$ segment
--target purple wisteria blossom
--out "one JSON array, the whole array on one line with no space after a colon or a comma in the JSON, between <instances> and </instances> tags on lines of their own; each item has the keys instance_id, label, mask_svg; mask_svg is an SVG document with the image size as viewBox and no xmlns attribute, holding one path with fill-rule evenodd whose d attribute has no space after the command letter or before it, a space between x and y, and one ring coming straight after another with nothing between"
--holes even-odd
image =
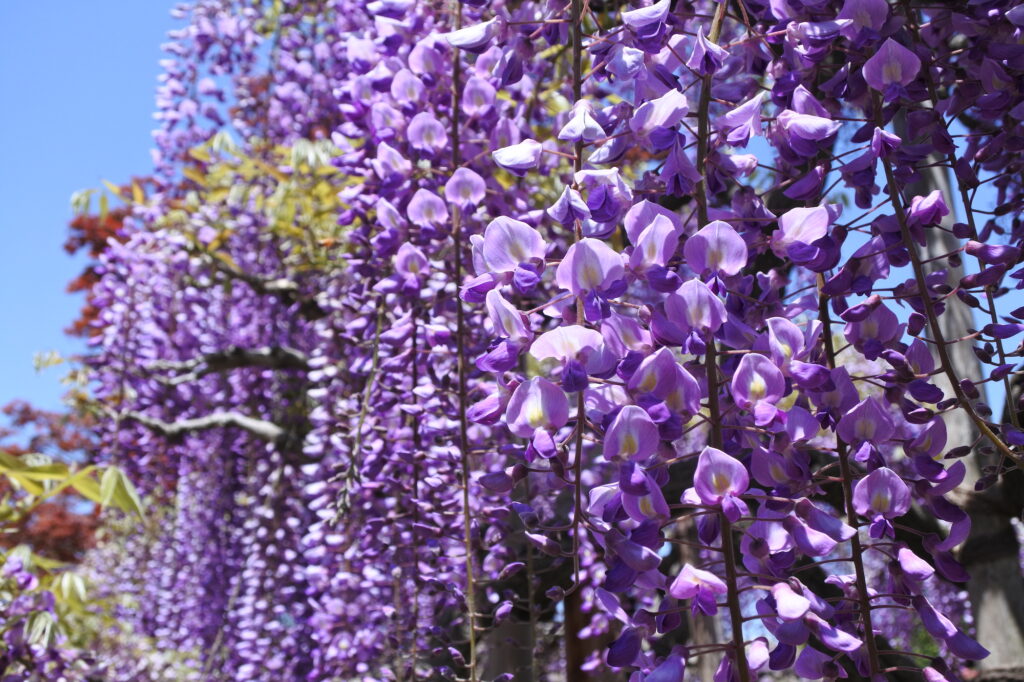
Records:
<instances>
[{"instance_id":1,"label":"purple wisteria blossom","mask_svg":"<svg viewBox=\"0 0 1024 682\"><path fill-rule=\"evenodd\" d=\"M736 275L747 263L748 252L746 244L742 238L729 224L722 221L714 221L703 227L687 240L684 247L684 253L688 265L697 273L708 271L729 275Z\"/></svg>"},{"instance_id":2,"label":"purple wisteria blossom","mask_svg":"<svg viewBox=\"0 0 1024 682\"><path fill-rule=\"evenodd\" d=\"M875 538L895 535L891 520L903 515L908 510L910 503L910 490L900 476L890 469L882 467L873 471L858 482L854 490L853 503L857 513L871 521L870 534Z\"/></svg>"},{"instance_id":3,"label":"purple wisteria blossom","mask_svg":"<svg viewBox=\"0 0 1024 682\"><path fill-rule=\"evenodd\" d=\"M921 60L917 55L891 38L888 38L876 53L864 63L863 74L865 81L874 89L884 94L886 100L892 100L905 93L905 87L914 81L921 69Z\"/></svg>"},{"instance_id":4,"label":"purple wisteria blossom","mask_svg":"<svg viewBox=\"0 0 1024 682\"><path fill-rule=\"evenodd\" d=\"M694 478L694 487L685 491L682 501L693 504L700 504L720 508L730 521L735 522L743 515L750 513L748 507L739 496L747 492L749 485L749 476L745 467L738 460L715 448L707 447L700 454Z\"/></svg>"}]
</instances>

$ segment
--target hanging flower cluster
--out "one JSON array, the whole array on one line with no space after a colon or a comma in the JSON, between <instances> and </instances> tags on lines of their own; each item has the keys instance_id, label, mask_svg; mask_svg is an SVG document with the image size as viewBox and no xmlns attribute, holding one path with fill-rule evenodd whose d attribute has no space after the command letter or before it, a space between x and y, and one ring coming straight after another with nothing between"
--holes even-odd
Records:
<instances>
[{"instance_id":1,"label":"hanging flower cluster","mask_svg":"<svg viewBox=\"0 0 1024 682\"><path fill-rule=\"evenodd\" d=\"M769 671L792 671L801 678L956 679L954 660L985 658L949 592L968 577L955 552L972 531L961 490L986 487L1024 461L1024 436L1013 408L1004 424L982 398L989 386L1009 392L1024 312L996 308L1009 288L1024 286L1020 244L1023 14L993 1L952 9L862 0L839 2L468 2L437 6L400 0L244 3L204 0L184 11L190 24L174 36L161 89L157 161L165 189L136 206L123 243L109 246L92 300L100 310L91 365L107 448L169 512L154 536L105 550L137 596L105 650L111 680L189 674L182 679L537 679L560 668L570 677L605 666L640 682L692 679L748 682ZM923 627L941 655L895 651L907 627ZM951 354L970 343L986 371L976 381L960 375ZM986 324L948 334L950 309L977 308ZM959 414L977 431L977 443L946 429ZM958 192L928 185L934 170L954 175ZM127 642L144 634L153 643L142 658ZM236 148L217 132L229 125L246 140Z\"/></svg>"}]
</instances>

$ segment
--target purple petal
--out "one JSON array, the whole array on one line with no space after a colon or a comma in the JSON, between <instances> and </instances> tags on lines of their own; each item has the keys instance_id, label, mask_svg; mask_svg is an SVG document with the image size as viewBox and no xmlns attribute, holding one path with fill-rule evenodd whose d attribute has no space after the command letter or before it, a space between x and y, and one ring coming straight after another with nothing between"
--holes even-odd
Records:
<instances>
[{"instance_id":1,"label":"purple petal","mask_svg":"<svg viewBox=\"0 0 1024 682\"><path fill-rule=\"evenodd\" d=\"M534 377L518 386L510 399L506 412L506 420L512 433L524 437L531 437L538 428L553 430L560 428L568 422L569 408L568 399L560 387L541 377Z\"/></svg>"},{"instance_id":2,"label":"purple petal","mask_svg":"<svg viewBox=\"0 0 1024 682\"><path fill-rule=\"evenodd\" d=\"M645 410L635 405L627 405L618 413L605 434L604 455L608 460L623 458L634 460L641 460L655 453L660 442L658 428Z\"/></svg>"},{"instance_id":3,"label":"purple petal","mask_svg":"<svg viewBox=\"0 0 1024 682\"><path fill-rule=\"evenodd\" d=\"M591 238L583 238L571 246L556 270L556 284L576 295L590 291L600 291L607 288L625 275L621 256L602 241Z\"/></svg>"},{"instance_id":4,"label":"purple petal","mask_svg":"<svg viewBox=\"0 0 1024 682\"><path fill-rule=\"evenodd\" d=\"M734 458L715 448L705 447L698 459L698 462L694 476L694 487L702 502L709 505L718 505L725 495L741 495L746 492L749 486L749 475L744 465Z\"/></svg>"},{"instance_id":5,"label":"purple petal","mask_svg":"<svg viewBox=\"0 0 1024 682\"><path fill-rule=\"evenodd\" d=\"M689 267L698 274L708 270L728 275L736 275L746 266L748 255L747 245L741 236L725 221L713 221L689 238L684 245L684 256Z\"/></svg>"},{"instance_id":6,"label":"purple petal","mask_svg":"<svg viewBox=\"0 0 1024 682\"><path fill-rule=\"evenodd\" d=\"M770 405L774 405L783 395L785 388L785 379L780 370L765 356L755 353L746 353L741 359L732 379L731 386L733 397L737 404L744 409L751 410L758 402L765 401Z\"/></svg>"},{"instance_id":7,"label":"purple petal","mask_svg":"<svg viewBox=\"0 0 1024 682\"><path fill-rule=\"evenodd\" d=\"M921 61L915 54L889 37L882 46L864 64L862 72L865 80L873 89L884 93L893 83L905 86L913 82L921 68Z\"/></svg>"},{"instance_id":8,"label":"purple petal","mask_svg":"<svg viewBox=\"0 0 1024 682\"><path fill-rule=\"evenodd\" d=\"M539 232L523 222L502 216L491 221L485 230L480 250L481 259L487 270L492 273L513 272L518 268L519 264L534 259L543 259L545 254L545 243Z\"/></svg>"},{"instance_id":9,"label":"purple petal","mask_svg":"<svg viewBox=\"0 0 1024 682\"><path fill-rule=\"evenodd\" d=\"M496 164L517 176L523 176L528 171L538 167L544 146L534 140L528 139L516 144L505 147L492 152L492 157Z\"/></svg>"}]
</instances>

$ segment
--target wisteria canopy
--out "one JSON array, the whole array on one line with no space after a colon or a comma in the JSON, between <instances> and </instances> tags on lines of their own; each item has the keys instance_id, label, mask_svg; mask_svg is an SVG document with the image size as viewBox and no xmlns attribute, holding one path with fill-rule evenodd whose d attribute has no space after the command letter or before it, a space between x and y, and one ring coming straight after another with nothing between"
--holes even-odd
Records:
<instances>
[{"instance_id":1,"label":"wisteria canopy","mask_svg":"<svg viewBox=\"0 0 1024 682\"><path fill-rule=\"evenodd\" d=\"M14 680L583 680L745 682L764 679L956 680L1024 663L1022 620L993 625L985 604L1024 614L1014 518L1022 513L1024 445L1016 382L1024 323L1021 208L1024 201L1024 7L1005 0L632 0L316 0L201 0L178 8L158 88L153 180L123 195L129 215L98 257L82 407L98 417L99 452L145 505L145 521L111 520L74 575L89 587L90 641L62 626L62 607L13 554L4 566L3 660ZM39 637L41 612L57 624Z\"/></svg>"}]
</instances>

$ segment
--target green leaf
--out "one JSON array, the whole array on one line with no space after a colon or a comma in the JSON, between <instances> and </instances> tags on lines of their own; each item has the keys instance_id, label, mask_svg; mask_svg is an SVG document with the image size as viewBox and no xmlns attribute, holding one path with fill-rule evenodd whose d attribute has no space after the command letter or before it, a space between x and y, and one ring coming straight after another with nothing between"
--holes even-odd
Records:
<instances>
[{"instance_id":1,"label":"green leaf","mask_svg":"<svg viewBox=\"0 0 1024 682\"><path fill-rule=\"evenodd\" d=\"M75 216L88 214L91 203L91 197L96 191L92 189L87 189L74 192L71 197L71 206Z\"/></svg>"},{"instance_id":2,"label":"green leaf","mask_svg":"<svg viewBox=\"0 0 1024 682\"><path fill-rule=\"evenodd\" d=\"M73 604L85 604L87 600L87 593L84 579L78 574L72 571L65 571L58 576L54 583L54 592L65 602Z\"/></svg>"},{"instance_id":3,"label":"green leaf","mask_svg":"<svg viewBox=\"0 0 1024 682\"><path fill-rule=\"evenodd\" d=\"M56 495L71 486L81 495L87 499L98 504L102 503L100 485L94 476L97 466L89 465L63 480L59 485L46 491L42 498L48 498Z\"/></svg>"},{"instance_id":4,"label":"green leaf","mask_svg":"<svg viewBox=\"0 0 1024 682\"><path fill-rule=\"evenodd\" d=\"M66 464L58 462L53 462L42 456L29 454L18 457L5 452L0 452L0 471L16 482L30 494L38 496L44 493L45 487L40 483L51 480L63 480L67 475L68 470Z\"/></svg>"},{"instance_id":5,"label":"green leaf","mask_svg":"<svg viewBox=\"0 0 1024 682\"><path fill-rule=\"evenodd\" d=\"M53 617L49 612L43 611L38 611L31 614L28 619L28 625L26 629L27 640L35 645L48 646L52 643L51 640L54 630L55 621Z\"/></svg>"},{"instance_id":6,"label":"green leaf","mask_svg":"<svg viewBox=\"0 0 1024 682\"><path fill-rule=\"evenodd\" d=\"M102 182L108 190L112 194L119 199L124 200L126 198L122 196L122 192L121 188L114 184L104 179Z\"/></svg>"},{"instance_id":7,"label":"green leaf","mask_svg":"<svg viewBox=\"0 0 1024 682\"><path fill-rule=\"evenodd\" d=\"M99 482L94 477L92 473L96 468L92 466L88 466L75 474L66 481L66 485L70 485L80 494L87 499L99 504L102 500L102 496Z\"/></svg>"},{"instance_id":8,"label":"green leaf","mask_svg":"<svg viewBox=\"0 0 1024 682\"><path fill-rule=\"evenodd\" d=\"M109 467L103 473L100 484L101 504L114 506L128 513L134 513L144 520L144 514L142 502L134 486L124 473L118 467Z\"/></svg>"}]
</instances>

